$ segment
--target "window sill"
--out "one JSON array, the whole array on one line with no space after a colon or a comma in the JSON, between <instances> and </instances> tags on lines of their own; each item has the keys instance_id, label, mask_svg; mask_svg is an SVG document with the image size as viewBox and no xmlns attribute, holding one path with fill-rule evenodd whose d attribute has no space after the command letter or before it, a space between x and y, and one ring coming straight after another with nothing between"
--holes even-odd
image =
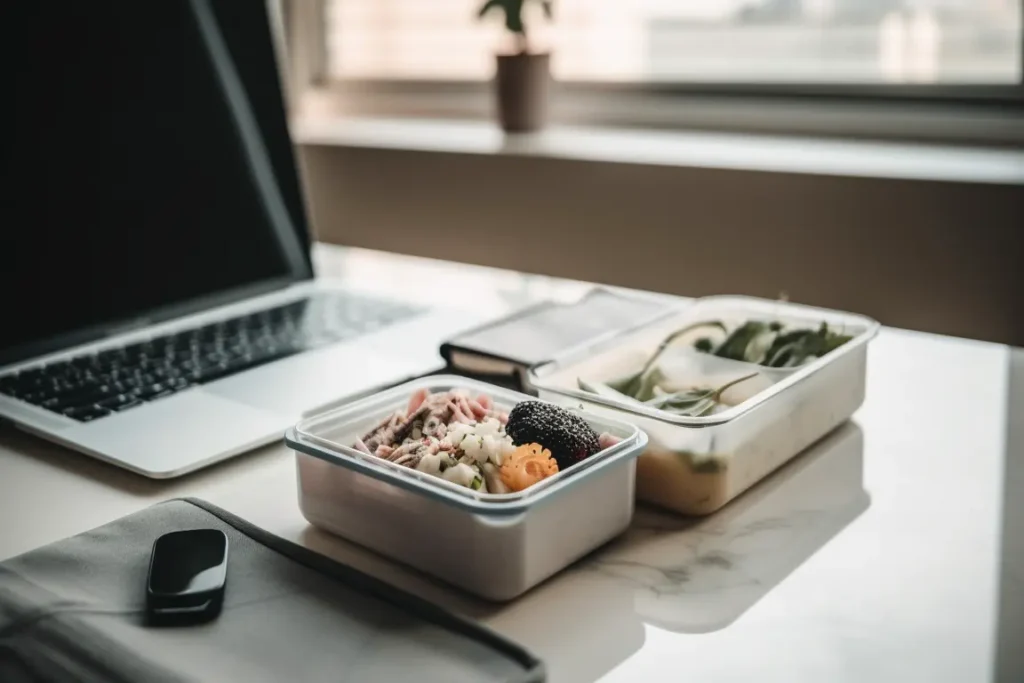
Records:
<instances>
[{"instance_id":1,"label":"window sill","mask_svg":"<svg viewBox=\"0 0 1024 683\"><path fill-rule=\"evenodd\" d=\"M298 145L329 146L436 153L564 159L583 161L831 176L1010 185L1024 185L1024 151L929 144L837 140L769 135L577 127L554 127L542 133L506 136L491 122L421 119L354 118L302 116L292 122L292 135Z\"/></svg>"},{"instance_id":2,"label":"window sill","mask_svg":"<svg viewBox=\"0 0 1024 683\"><path fill-rule=\"evenodd\" d=\"M803 303L864 313L887 323L950 334L1002 340L1020 340L1019 307L1024 152L924 145L786 138L772 136L555 127L540 135L507 137L485 122L309 119L294 124L317 238L327 242L690 296L729 292L773 298L783 291ZM460 296L459 289L443 285L444 296Z\"/></svg>"}]
</instances>

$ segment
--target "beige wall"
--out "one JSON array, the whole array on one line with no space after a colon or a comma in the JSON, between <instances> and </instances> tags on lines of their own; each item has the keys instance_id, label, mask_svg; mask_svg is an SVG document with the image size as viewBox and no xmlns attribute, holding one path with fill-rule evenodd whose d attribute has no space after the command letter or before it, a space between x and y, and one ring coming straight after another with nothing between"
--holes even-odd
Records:
<instances>
[{"instance_id":1,"label":"beige wall","mask_svg":"<svg viewBox=\"0 0 1024 683\"><path fill-rule=\"evenodd\" d=\"M738 293L773 297L784 291L795 301L862 312L894 326L1024 345L1024 187L838 177L586 162L494 155L464 155L306 145L302 151L315 229L324 241L687 295Z\"/></svg>"}]
</instances>

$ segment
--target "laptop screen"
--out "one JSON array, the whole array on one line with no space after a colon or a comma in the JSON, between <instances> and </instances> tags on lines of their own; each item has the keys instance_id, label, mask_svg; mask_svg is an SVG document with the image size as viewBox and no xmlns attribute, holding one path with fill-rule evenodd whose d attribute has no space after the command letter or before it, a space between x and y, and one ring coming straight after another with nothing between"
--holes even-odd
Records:
<instances>
[{"instance_id":1,"label":"laptop screen","mask_svg":"<svg viewBox=\"0 0 1024 683\"><path fill-rule=\"evenodd\" d=\"M305 219L289 140L268 18L264 2L156 2L101 0L94 2L6 3L0 33L17 58L4 66L0 191L0 311L0 363L93 338L134 321L160 319L311 276Z\"/></svg>"}]
</instances>

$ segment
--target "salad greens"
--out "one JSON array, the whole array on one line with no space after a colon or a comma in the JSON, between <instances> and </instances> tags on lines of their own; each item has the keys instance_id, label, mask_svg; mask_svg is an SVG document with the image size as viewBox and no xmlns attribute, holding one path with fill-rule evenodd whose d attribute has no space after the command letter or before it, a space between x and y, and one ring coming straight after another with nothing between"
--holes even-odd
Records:
<instances>
[{"instance_id":1,"label":"salad greens","mask_svg":"<svg viewBox=\"0 0 1024 683\"><path fill-rule=\"evenodd\" d=\"M697 386L680 391L668 392L662 388L669 379L657 362L673 342L687 334L701 329L716 330L725 337L717 342L710 336L702 336L694 342L693 349L697 352L769 368L795 368L821 357L851 340L852 336L832 329L823 321L819 327L788 329L778 321L749 320L730 331L722 321L707 321L694 324L672 332L657 347L638 372L606 383L577 380L580 390L616 400L638 403L678 415L697 417L711 414L721 403L721 397L726 390L756 376L758 372L731 381L717 388Z\"/></svg>"},{"instance_id":2,"label":"salad greens","mask_svg":"<svg viewBox=\"0 0 1024 683\"><path fill-rule=\"evenodd\" d=\"M721 395L730 388L755 377L756 372L741 378L733 380L716 388L693 388L671 393L660 391L660 387L652 382L645 383L645 389L639 395L626 395L610 385L578 379L578 385L584 391L611 398L641 403L649 407L681 416L699 417L711 414L721 403ZM656 371L652 375L660 375L660 371ZM645 398L649 393L651 398Z\"/></svg>"},{"instance_id":3,"label":"salad greens","mask_svg":"<svg viewBox=\"0 0 1024 683\"><path fill-rule=\"evenodd\" d=\"M660 344L638 372L615 382L609 386L622 394L642 400L641 396L646 394L648 389L664 379L652 379L653 375L652 370L661 373L656 367L657 361L668 347L677 339L695 330L709 327L719 329L723 333L729 332L724 324L718 321L713 321L694 324L675 331L668 335Z\"/></svg>"},{"instance_id":4,"label":"salad greens","mask_svg":"<svg viewBox=\"0 0 1024 683\"><path fill-rule=\"evenodd\" d=\"M832 330L824 321L818 328L786 330L782 324L777 322L747 321L727 335L724 341L716 345L708 336L695 341L694 348L698 351L729 359L753 363L771 368L788 368L797 367L827 354L851 340L852 336Z\"/></svg>"}]
</instances>

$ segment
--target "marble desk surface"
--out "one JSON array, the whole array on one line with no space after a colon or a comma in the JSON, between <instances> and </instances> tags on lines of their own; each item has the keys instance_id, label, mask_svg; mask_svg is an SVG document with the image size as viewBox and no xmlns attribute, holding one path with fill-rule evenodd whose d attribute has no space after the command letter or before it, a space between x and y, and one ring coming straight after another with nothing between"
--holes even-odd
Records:
<instances>
[{"instance_id":1,"label":"marble desk surface","mask_svg":"<svg viewBox=\"0 0 1024 683\"><path fill-rule=\"evenodd\" d=\"M469 615L527 646L546 661L550 681L857 682L907 681L969 683L1024 681L1024 351L992 344L886 329L870 346L867 400L853 420L713 517L693 521L641 507L627 534L507 606L483 603L309 526L297 509L293 458L283 446L271 446L173 482L150 482L5 427L0 430L0 560L76 533L168 498L197 495L271 531ZM447 291L463 291L467 305L511 306L540 297L574 297L584 284L361 251L319 246L316 256L321 270L373 291L413 297L421 279L444 274Z\"/></svg>"}]
</instances>

